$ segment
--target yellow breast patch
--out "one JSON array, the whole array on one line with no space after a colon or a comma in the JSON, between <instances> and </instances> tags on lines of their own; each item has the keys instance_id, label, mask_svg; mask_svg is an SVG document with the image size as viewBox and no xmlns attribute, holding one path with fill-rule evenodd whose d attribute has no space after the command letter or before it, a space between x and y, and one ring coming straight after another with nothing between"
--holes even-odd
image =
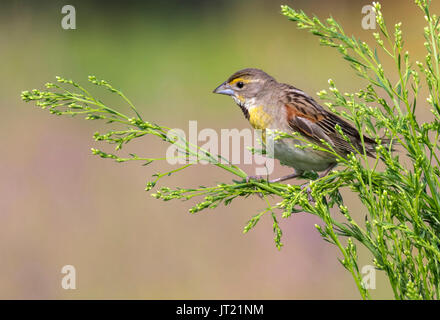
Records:
<instances>
[{"instance_id":1,"label":"yellow breast patch","mask_svg":"<svg viewBox=\"0 0 440 320\"><path fill-rule=\"evenodd\" d=\"M265 129L269 126L272 121L272 117L263 110L263 106L258 106L249 109L249 121L253 128L258 129Z\"/></svg>"}]
</instances>

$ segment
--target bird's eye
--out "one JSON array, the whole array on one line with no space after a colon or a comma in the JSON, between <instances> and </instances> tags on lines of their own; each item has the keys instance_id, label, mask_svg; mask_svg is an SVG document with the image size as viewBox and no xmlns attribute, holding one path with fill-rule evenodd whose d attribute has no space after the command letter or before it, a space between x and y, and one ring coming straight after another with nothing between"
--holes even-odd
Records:
<instances>
[{"instance_id":1,"label":"bird's eye","mask_svg":"<svg viewBox=\"0 0 440 320\"><path fill-rule=\"evenodd\" d=\"M242 87L243 89L244 83L242 81L238 81L240 82L237 82L237 87L241 89Z\"/></svg>"}]
</instances>

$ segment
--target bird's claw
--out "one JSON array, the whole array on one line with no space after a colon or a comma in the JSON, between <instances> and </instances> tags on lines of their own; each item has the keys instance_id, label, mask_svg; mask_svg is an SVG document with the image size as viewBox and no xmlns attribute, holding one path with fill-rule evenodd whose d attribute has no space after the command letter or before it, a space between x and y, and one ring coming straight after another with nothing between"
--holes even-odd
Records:
<instances>
[{"instance_id":1,"label":"bird's claw","mask_svg":"<svg viewBox=\"0 0 440 320\"><path fill-rule=\"evenodd\" d=\"M258 176L247 176L245 180L246 180L246 183L248 183L252 180L261 181L266 179L262 176L256 175ZM260 192L258 192L257 195L261 198L263 198L263 194Z\"/></svg>"},{"instance_id":2,"label":"bird's claw","mask_svg":"<svg viewBox=\"0 0 440 320\"><path fill-rule=\"evenodd\" d=\"M266 179L262 176L257 175L255 176L247 176L245 180L246 180L247 184L248 183L252 180L261 181Z\"/></svg>"},{"instance_id":3,"label":"bird's claw","mask_svg":"<svg viewBox=\"0 0 440 320\"><path fill-rule=\"evenodd\" d=\"M311 189L309 185L309 183L308 183L301 185L301 190L304 190L305 188L308 197L308 201L314 203L315 201L312 196L311 193Z\"/></svg>"}]
</instances>

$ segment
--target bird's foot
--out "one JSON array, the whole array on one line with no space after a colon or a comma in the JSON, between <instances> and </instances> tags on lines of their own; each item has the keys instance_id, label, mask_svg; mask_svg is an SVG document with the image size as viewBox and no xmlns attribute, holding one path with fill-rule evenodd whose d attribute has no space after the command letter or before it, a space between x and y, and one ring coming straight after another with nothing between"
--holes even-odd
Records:
<instances>
[{"instance_id":1,"label":"bird's foot","mask_svg":"<svg viewBox=\"0 0 440 320\"><path fill-rule=\"evenodd\" d=\"M301 186L301 190L305 190L307 194L308 200L309 202L314 203L315 201L312 196L311 193L310 183L306 183L302 185Z\"/></svg>"},{"instance_id":2,"label":"bird's foot","mask_svg":"<svg viewBox=\"0 0 440 320\"><path fill-rule=\"evenodd\" d=\"M301 176L301 172L296 172L296 171L292 174L291 174L278 178L267 181L270 183L275 183L285 181L291 179L296 178Z\"/></svg>"},{"instance_id":3,"label":"bird's foot","mask_svg":"<svg viewBox=\"0 0 440 320\"><path fill-rule=\"evenodd\" d=\"M252 180L261 181L266 180L266 178L260 175L256 175L254 176L247 176L245 180L246 180L247 184L248 183Z\"/></svg>"},{"instance_id":4,"label":"bird's foot","mask_svg":"<svg viewBox=\"0 0 440 320\"><path fill-rule=\"evenodd\" d=\"M251 180L262 181L266 180L267 179L262 176L258 175L254 176L248 176L246 177L246 181L248 184ZM263 198L263 194L261 192L257 192L259 193L255 193L261 198Z\"/></svg>"}]
</instances>

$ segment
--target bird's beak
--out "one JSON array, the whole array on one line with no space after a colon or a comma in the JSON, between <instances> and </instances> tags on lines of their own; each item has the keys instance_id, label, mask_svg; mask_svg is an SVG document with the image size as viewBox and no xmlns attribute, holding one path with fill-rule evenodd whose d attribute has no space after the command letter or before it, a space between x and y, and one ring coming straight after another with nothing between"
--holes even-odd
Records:
<instances>
[{"instance_id":1,"label":"bird's beak","mask_svg":"<svg viewBox=\"0 0 440 320\"><path fill-rule=\"evenodd\" d=\"M214 93L227 95L231 96L234 95L234 92L230 85L226 82L224 82L216 88L213 92Z\"/></svg>"}]
</instances>

